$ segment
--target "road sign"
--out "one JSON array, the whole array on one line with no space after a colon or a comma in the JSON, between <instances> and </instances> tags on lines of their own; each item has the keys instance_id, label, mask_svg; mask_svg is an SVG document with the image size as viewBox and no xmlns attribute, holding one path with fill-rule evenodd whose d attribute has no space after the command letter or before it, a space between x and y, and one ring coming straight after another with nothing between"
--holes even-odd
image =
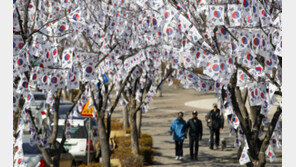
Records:
<instances>
[{"instance_id":1,"label":"road sign","mask_svg":"<svg viewBox=\"0 0 296 167\"><path fill-rule=\"evenodd\" d=\"M90 100L89 99L85 105L84 103L84 105L81 112L81 116L84 117L93 117L93 107L91 108L89 108L89 104Z\"/></svg>"}]
</instances>

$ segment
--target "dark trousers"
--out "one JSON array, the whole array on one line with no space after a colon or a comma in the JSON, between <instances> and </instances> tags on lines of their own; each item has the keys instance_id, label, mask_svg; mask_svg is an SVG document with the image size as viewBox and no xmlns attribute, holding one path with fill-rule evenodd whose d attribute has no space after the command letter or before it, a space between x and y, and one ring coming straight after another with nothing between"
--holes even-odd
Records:
<instances>
[{"instance_id":1,"label":"dark trousers","mask_svg":"<svg viewBox=\"0 0 296 167\"><path fill-rule=\"evenodd\" d=\"M175 150L176 156L183 156L183 140L179 140L181 141L175 141Z\"/></svg>"},{"instance_id":2,"label":"dark trousers","mask_svg":"<svg viewBox=\"0 0 296 167\"><path fill-rule=\"evenodd\" d=\"M190 154L191 158L199 156L198 155L199 142L199 138L197 137L189 137ZM193 151L193 147L195 151L194 153Z\"/></svg>"},{"instance_id":3,"label":"dark trousers","mask_svg":"<svg viewBox=\"0 0 296 167\"><path fill-rule=\"evenodd\" d=\"M215 136L215 142L216 146L219 146L219 142L220 138L219 140L220 133L220 129L219 128L215 129L217 128L210 128L210 147L213 148L214 144L214 134Z\"/></svg>"}]
</instances>

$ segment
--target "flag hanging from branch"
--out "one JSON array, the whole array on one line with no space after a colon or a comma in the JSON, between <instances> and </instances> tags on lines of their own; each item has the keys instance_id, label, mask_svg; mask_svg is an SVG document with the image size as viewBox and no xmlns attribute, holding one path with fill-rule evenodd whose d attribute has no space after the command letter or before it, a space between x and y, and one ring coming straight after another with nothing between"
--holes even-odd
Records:
<instances>
[{"instance_id":1,"label":"flag hanging from branch","mask_svg":"<svg viewBox=\"0 0 296 167\"><path fill-rule=\"evenodd\" d=\"M272 136L270 140L270 144L272 147L272 148L276 150L280 148L281 146L280 141L279 141L277 133L273 132Z\"/></svg>"},{"instance_id":2,"label":"flag hanging from branch","mask_svg":"<svg viewBox=\"0 0 296 167\"><path fill-rule=\"evenodd\" d=\"M29 91L29 83L25 75L23 73L20 77L20 79L16 92L20 94L24 93L25 91Z\"/></svg>"},{"instance_id":3,"label":"flag hanging from branch","mask_svg":"<svg viewBox=\"0 0 296 167\"><path fill-rule=\"evenodd\" d=\"M231 121L231 125L235 128L233 129L237 129L239 127L240 123L239 119L238 118L234 112L232 115Z\"/></svg>"},{"instance_id":4,"label":"flag hanging from branch","mask_svg":"<svg viewBox=\"0 0 296 167\"><path fill-rule=\"evenodd\" d=\"M65 68L71 68L73 63L73 50L75 49L71 48L68 48L64 49L62 56L62 67Z\"/></svg>"},{"instance_id":5,"label":"flag hanging from branch","mask_svg":"<svg viewBox=\"0 0 296 167\"><path fill-rule=\"evenodd\" d=\"M245 146L240 157L239 161L240 165L243 165L249 163L247 162L251 162L247 152L249 152L246 150L248 150L246 146Z\"/></svg>"},{"instance_id":6,"label":"flag hanging from branch","mask_svg":"<svg viewBox=\"0 0 296 167\"><path fill-rule=\"evenodd\" d=\"M241 25L242 21L242 15L240 6L236 4L231 4L233 5L228 5L228 15L230 26L234 27L239 26Z\"/></svg>"},{"instance_id":7,"label":"flag hanging from branch","mask_svg":"<svg viewBox=\"0 0 296 167\"><path fill-rule=\"evenodd\" d=\"M268 157L270 161L270 162L274 162L276 160L276 156L271 146L272 145L269 145L265 153L267 159Z\"/></svg>"},{"instance_id":8,"label":"flag hanging from branch","mask_svg":"<svg viewBox=\"0 0 296 167\"><path fill-rule=\"evenodd\" d=\"M209 18L208 22L213 25L224 25L224 14L225 6L223 5L209 5L209 10L208 8L209 13L208 14Z\"/></svg>"}]
</instances>

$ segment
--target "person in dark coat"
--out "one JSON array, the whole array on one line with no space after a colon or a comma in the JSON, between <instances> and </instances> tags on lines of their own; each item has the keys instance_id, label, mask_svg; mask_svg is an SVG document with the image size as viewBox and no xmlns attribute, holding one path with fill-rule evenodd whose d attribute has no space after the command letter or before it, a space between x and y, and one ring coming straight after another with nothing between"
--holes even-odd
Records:
<instances>
[{"instance_id":1,"label":"person in dark coat","mask_svg":"<svg viewBox=\"0 0 296 167\"><path fill-rule=\"evenodd\" d=\"M201 140L202 139L203 131L201 119L200 121L197 117L198 114L197 111L193 111L192 114L192 118L187 121L186 127L186 131L190 130L189 131L189 140L190 152L191 160L196 159L194 160L198 160L198 156L199 140ZM194 147L194 151L193 153L193 149Z\"/></svg>"},{"instance_id":2,"label":"person in dark coat","mask_svg":"<svg viewBox=\"0 0 296 167\"><path fill-rule=\"evenodd\" d=\"M219 109L217 108L217 104L215 103L213 104L213 108L205 117L205 119L210 130L210 149L213 149L214 143L214 134L215 136L215 144L217 149L219 148L220 138L220 129L221 131L224 127L224 118L222 114L221 114Z\"/></svg>"},{"instance_id":3,"label":"person in dark coat","mask_svg":"<svg viewBox=\"0 0 296 167\"><path fill-rule=\"evenodd\" d=\"M179 112L178 114L178 118L173 121L171 125L170 132L171 136L173 133L173 139L175 142L175 143L176 160L182 160L183 158L183 142L186 137L186 122L183 118L183 112Z\"/></svg>"}]
</instances>

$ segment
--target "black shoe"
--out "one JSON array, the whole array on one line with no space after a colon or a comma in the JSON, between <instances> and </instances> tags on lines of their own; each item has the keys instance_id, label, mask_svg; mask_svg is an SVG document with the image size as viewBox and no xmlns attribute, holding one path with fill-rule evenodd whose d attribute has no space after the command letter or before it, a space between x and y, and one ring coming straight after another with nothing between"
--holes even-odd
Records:
<instances>
[{"instance_id":1,"label":"black shoe","mask_svg":"<svg viewBox=\"0 0 296 167\"><path fill-rule=\"evenodd\" d=\"M208 147L212 150L213 150L213 146Z\"/></svg>"}]
</instances>

